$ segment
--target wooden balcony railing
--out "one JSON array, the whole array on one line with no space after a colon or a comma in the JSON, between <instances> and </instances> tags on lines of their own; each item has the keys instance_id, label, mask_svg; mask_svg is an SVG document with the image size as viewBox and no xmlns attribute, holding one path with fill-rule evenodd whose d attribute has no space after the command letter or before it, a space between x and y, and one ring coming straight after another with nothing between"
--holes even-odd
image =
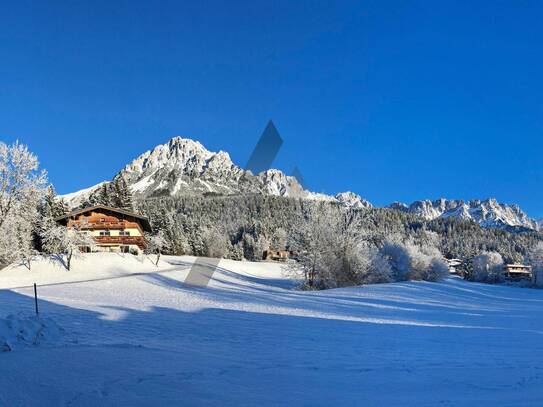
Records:
<instances>
[{"instance_id":1,"label":"wooden balcony railing","mask_svg":"<svg viewBox=\"0 0 543 407\"><path fill-rule=\"evenodd\" d=\"M145 239L141 236L95 236L93 238L97 244L109 244L132 245L138 245L139 249L143 249L146 247L146 243Z\"/></svg>"},{"instance_id":2,"label":"wooden balcony railing","mask_svg":"<svg viewBox=\"0 0 543 407\"><path fill-rule=\"evenodd\" d=\"M111 221L109 222L105 221L103 222L99 222L85 223L82 225L84 230L108 229L112 229L116 230L119 229L134 228L138 228L138 224L133 222L121 221ZM80 221L74 221L67 226L70 226L74 224L79 226Z\"/></svg>"}]
</instances>

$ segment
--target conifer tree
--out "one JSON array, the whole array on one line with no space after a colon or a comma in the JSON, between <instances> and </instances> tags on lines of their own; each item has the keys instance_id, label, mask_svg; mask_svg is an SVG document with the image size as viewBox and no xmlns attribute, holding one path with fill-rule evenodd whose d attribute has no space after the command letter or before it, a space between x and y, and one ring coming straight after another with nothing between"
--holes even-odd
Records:
<instances>
[{"instance_id":1,"label":"conifer tree","mask_svg":"<svg viewBox=\"0 0 543 407\"><path fill-rule=\"evenodd\" d=\"M115 207L128 210L133 210L133 203L132 194L129 188L123 175L119 174L113 181L113 202Z\"/></svg>"}]
</instances>

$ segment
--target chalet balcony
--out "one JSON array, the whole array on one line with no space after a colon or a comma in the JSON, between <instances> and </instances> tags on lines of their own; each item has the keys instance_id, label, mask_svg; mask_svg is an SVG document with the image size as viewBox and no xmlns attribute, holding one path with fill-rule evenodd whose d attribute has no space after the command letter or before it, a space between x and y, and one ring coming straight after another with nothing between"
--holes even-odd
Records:
<instances>
[{"instance_id":1,"label":"chalet balcony","mask_svg":"<svg viewBox=\"0 0 543 407\"><path fill-rule=\"evenodd\" d=\"M116 244L121 245L137 245L140 249L144 249L147 245L145 239L140 236L96 236L92 238L98 245L102 244L107 245L111 244L114 245Z\"/></svg>"},{"instance_id":2,"label":"chalet balcony","mask_svg":"<svg viewBox=\"0 0 543 407\"><path fill-rule=\"evenodd\" d=\"M109 222L106 221L102 222L96 222L88 223L84 225L83 229L88 230L95 230L99 229L112 230L132 228L136 228L138 225L132 222L122 221L111 221ZM79 221L72 222L79 226Z\"/></svg>"}]
</instances>

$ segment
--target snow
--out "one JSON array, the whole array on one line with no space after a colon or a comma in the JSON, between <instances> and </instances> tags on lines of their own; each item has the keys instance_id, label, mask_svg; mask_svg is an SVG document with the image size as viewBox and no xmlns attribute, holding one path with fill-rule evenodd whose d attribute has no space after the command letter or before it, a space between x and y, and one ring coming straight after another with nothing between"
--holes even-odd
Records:
<instances>
[{"instance_id":1,"label":"snow","mask_svg":"<svg viewBox=\"0 0 543 407\"><path fill-rule=\"evenodd\" d=\"M0 352L7 352L25 346L36 346L42 343L57 343L62 334L63 330L52 320L48 318L40 318L36 316L20 315L9 315L5 318L0 320Z\"/></svg>"},{"instance_id":2,"label":"snow","mask_svg":"<svg viewBox=\"0 0 543 407\"><path fill-rule=\"evenodd\" d=\"M131 190L134 192L139 192L143 191L149 187L150 186L154 184L154 183L153 179L152 175L148 176L144 177L135 183L131 185Z\"/></svg>"},{"instance_id":3,"label":"snow","mask_svg":"<svg viewBox=\"0 0 543 407\"><path fill-rule=\"evenodd\" d=\"M167 257L155 268L151 258L112 254L89 254L75 260L72 272L44 258L34 262L31 271L18 265L0 271L0 321L6 321L9 315L33 315L33 290L29 283L39 281L40 317L56 323L61 333L36 346L31 343L0 354L0 390L0 406L149 406L210 405L233 406L256 405L341 405L388 406L481 405L506 406L539 404L543 392L541 367L543 324L543 291L472 283L455 278L438 283L410 282L357 287L315 292L295 291L294 282L279 263L256 263L221 260L207 288L184 285L194 257Z\"/></svg>"},{"instance_id":4,"label":"snow","mask_svg":"<svg viewBox=\"0 0 543 407\"><path fill-rule=\"evenodd\" d=\"M227 195L261 192L268 195L299 198L318 201L335 202L349 207L364 208L371 207L370 203L352 192L343 192L333 196L305 190L294 176L290 176L277 169L269 169L254 176L232 162L229 154L225 151L213 152L206 149L200 142L186 138L174 137L168 142L145 152L126 165L119 173L123 176L135 196L151 196L157 193L163 194L167 191L172 196L183 194L200 194L210 192ZM62 196L71 208L76 207L85 201L91 193L100 187L102 183L89 188Z\"/></svg>"},{"instance_id":5,"label":"snow","mask_svg":"<svg viewBox=\"0 0 543 407\"><path fill-rule=\"evenodd\" d=\"M103 185L108 182L104 181L97 184L87 188L82 189L78 191L58 196L59 199L63 199L70 207L76 207L80 205L84 201L95 191Z\"/></svg>"},{"instance_id":6,"label":"snow","mask_svg":"<svg viewBox=\"0 0 543 407\"><path fill-rule=\"evenodd\" d=\"M438 218L453 218L465 220L472 220L478 223L483 227L501 227L508 226L530 228L528 229L539 230L540 228L536 221L530 218L522 211L518 205L498 203L495 198L490 198L483 201L479 200L473 200L466 202L459 200L450 200L442 198L433 201L428 200L416 201L409 206L399 203L395 203L389 206L391 208L416 214L428 220L432 220Z\"/></svg>"}]
</instances>

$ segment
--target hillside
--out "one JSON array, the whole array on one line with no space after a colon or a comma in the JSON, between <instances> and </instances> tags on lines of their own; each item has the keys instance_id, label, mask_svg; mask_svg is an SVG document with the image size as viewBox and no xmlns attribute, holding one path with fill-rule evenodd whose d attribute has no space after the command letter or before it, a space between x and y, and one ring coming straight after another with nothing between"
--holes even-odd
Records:
<instances>
[{"instance_id":1,"label":"hillside","mask_svg":"<svg viewBox=\"0 0 543 407\"><path fill-rule=\"evenodd\" d=\"M34 264L31 271L21 266L0 271L0 323L10 314L21 320L33 313L31 280L39 281L41 318L53 321L60 328L37 346L25 345L0 355L2 370L0 399L0 406L47 405L97 406L260 405L306 405L425 406L446 405L481 406L537 405L543 394L543 378L539 367L543 318L543 291L476 284L453 278L440 283L409 282L310 292L297 292L279 264L221 261L207 288L184 285L193 257L169 257L159 268L133 257L99 254L77 259L72 273L44 261Z\"/></svg>"}]
</instances>

